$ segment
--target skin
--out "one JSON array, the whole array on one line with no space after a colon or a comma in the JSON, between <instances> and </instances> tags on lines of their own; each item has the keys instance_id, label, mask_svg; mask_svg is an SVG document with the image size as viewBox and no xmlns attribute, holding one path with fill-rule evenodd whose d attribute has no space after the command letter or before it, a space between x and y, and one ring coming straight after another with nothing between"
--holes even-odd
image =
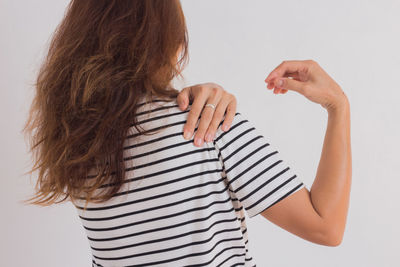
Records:
<instances>
[{"instance_id":1,"label":"skin","mask_svg":"<svg viewBox=\"0 0 400 267\"><path fill-rule=\"evenodd\" d=\"M350 105L347 97L337 83L313 60L295 60L291 61L284 61L271 72L265 80L268 89L273 89L274 94L284 94L291 90L301 94L311 101L320 105L328 112L328 123L323 146L316 176L310 191L304 188L287 197L261 213L263 217L285 230L304 239L317 244L328 246L337 246L341 244L344 234L349 204L352 170L351 142L350 133ZM201 146L205 135L209 134L214 137L218 125L221 121L225 110L227 114L223 126L223 131L225 126L230 127L236 110L236 99L217 84L207 83L184 88L178 96L178 102L183 111L187 108L190 96L195 98L187 121L183 130L189 132L187 139L191 138L196 123L201 112L201 120L195 138L195 146ZM216 112L211 108L202 109L206 103L212 103L217 105Z\"/></svg>"},{"instance_id":2,"label":"skin","mask_svg":"<svg viewBox=\"0 0 400 267\"><path fill-rule=\"evenodd\" d=\"M186 124L184 126L184 138L188 140L192 137L197 120L201 112L201 118L194 139L194 144L199 147L203 145L204 141L209 142L213 140L219 124L222 121L225 111L226 113L225 119L222 125L222 130L227 131L230 127L236 112L236 97L226 91L220 86L214 83L205 83L184 88L178 96L177 100L181 110L185 110L188 106L189 98L193 98L194 100L190 110ZM203 107L208 103L213 103L216 107L215 111L210 107Z\"/></svg>"},{"instance_id":3,"label":"skin","mask_svg":"<svg viewBox=\"0 0 400 267\"><path fill-rule=\"evenodd\" d=\"M319 104L327 110L328 120L326 132L320 160L315 179L310 191L304 188L279 202L261 213L264 217L278 226L298 236L311 242L327 246L338 246L342 241L345 229L349 203L352 171L351 141L350 134L350 105L347 97L337 83L313 60L284 61L271 72L265 80L268 89L274 89L274 93L285 93L289 90L302 94L311 101ZM282 85L278 82L282 78Z\"/></svg>"},{"instance_id":4,"label":"skin","mask_svg":"<svg viewBox=\"0 0 400 267\"><path fill-rule=\"evenodd\" d=\"M211 142L214 138L219 125L225 115L224 121L221 127L223 131L228 131L230 127L236 112L237 101L235 96L224 90L224 88L217 84L213 83L204 83L183 88L177 97L177 100L179 107L182 111L186 110L189 104L189 99L193 101L191 108L188 115L187 121L183 129L183 135L186 140L190 140L192 138L196 124L201 113L201 118L194 137L194 146L201 147L206 142ZM177 63L181 51L181 47L177 52L176 57L176 61ZM209 103L214 104L216 108L206 107L204 106Z\"/></svg>"}]
</instances>

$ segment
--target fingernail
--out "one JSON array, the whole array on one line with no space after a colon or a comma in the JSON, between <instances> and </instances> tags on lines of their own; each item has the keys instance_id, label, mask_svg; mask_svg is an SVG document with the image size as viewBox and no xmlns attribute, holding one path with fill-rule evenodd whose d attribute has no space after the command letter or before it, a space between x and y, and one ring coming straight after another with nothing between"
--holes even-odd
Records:
<instances>
[{"instance_id":1,"label":"fingernail","mask_svg":"<svg viewBox=\"0 0 400 267\"><path fill-rule=\"evenodd\" d=\"M283 80L281 79L280 78L277 82L277 86L279 86L279 87L283 85Z\"/></svg>"},{"instance_id":2,"label":"fingernail","mask_svg":"<svg viewBox=\"0 0 400 267\"><path fill-rule=\"evenodd\" d=\"M225 131L229 130L228 129L228 126L226 125L225 125L221 128Z\"/></svg>"},{"instance_id":3,"label":"fingernail","mask_svg":"<svg viewBox=\"0 0 400 267\"><path fill-rule=\"evenodd\" d=\"M209 142L211 141L211 134L208 133L206 136L206 141Z\"/></svg>"},{"instance_id":4,"label":"fingernail","mask_svg":"<svg viewBox=\"0 0 400 267\"><path fill-rule=\"evenodd\" d=\"M199 146L203 145L202 144L202 139L197 137L196 139L195 137L195 144Z\"/></svg>"},{"instance_id":5,"label":"fingernail","mask_svg":"<svg viewBox=\"0 0 400 267\"><path fill-rule=\"evenodd\" d=\"M192 134L188 131L185 131L184 133L184 137L186 140L190 139L191 135Z\"/></svg>"}]
</instances>

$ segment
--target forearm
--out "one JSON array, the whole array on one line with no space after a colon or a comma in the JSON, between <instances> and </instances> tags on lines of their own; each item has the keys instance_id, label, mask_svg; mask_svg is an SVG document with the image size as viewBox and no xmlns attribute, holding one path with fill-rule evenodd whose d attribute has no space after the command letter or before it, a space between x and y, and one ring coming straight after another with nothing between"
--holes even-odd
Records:
<instances>
[{"instance_id":1,"label":"forearm","mask_svg":"<svg viewBox=\"0 0 400 267\"><path fill-rule=\"evenodd\" d=\"M352 168L350 126L350 107L347 98L343 105L336 109L328 110L328 122L321 157L317 171L315 180L310 191L311 198L314 208L326 223L327 229L327 233L329 237L340 243L344 232L348 210L351 184Z\"/></svg>"}]
</instances>

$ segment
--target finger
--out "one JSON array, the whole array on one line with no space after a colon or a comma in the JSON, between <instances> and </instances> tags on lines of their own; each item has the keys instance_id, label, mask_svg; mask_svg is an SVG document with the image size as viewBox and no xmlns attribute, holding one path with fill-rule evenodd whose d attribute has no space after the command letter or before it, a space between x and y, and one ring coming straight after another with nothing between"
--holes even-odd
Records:
<instances>
[{"instance_id":1,"label":"finger","mask_svg":"<svg viewBox=\"0 0 400 267\"><path fill-rule=\"evenodd\" d=\"M298 80L300 80L300 74L297 72L287 72L281 77L285 77L292 78ZM271 78L267 84L267 88L269 89L273 89L275 86L274 81L278 78Z\"/></svg>"},{"instance_id":2,"label":"finger","mask_svg":"<svg viewBox=\"0 0 400 267\"><path fill-rule=\"evenodd\" d=\"M292 60L290 61L286 60L284 61L283 61L276 67L272 70L265 80L267 82L268 82L272 79L277 77L278 76L283 76L285 72L289 72L293 73L298 71L302 62L297 60Z\"/></svg>"},{"instance_id":3,"label":"finger","mask_svg":"<svg viewBox=\"0 0 400 267\"><path fill-rule=\"evenodd\" d=\"M284 61L279 65L269 74L265 80L265 82L269 82L273 79L279 77L283 77L286 72L291 73L293 73L301 71L308 68L310 64L309 60L303 61L305 60L292 60L290 61Z\"/></svg>"},{"instance_id":4,"label":"finger","mask_svg":"<svg viewBox=\"0 0 400 267\"><path fill-rule=\"evenodd\" d=\"M197 122L201 112L206 102L207 98L207 96L204 90L203 90L195 96L193 103L191 106L187 119L187 120L184 126L184 138L188 140L193 136L193 133Z\"/></svg>"},{"instance_id":5,"label":"finger","mask_svg":"<svg viewBox=\"0 0 400 267\"><path fill-rule=\"evenodd\" d=\"M200 146L202 145L205 138L206 132L213 118L213 117L215 110L211 107L204 107L202 111L200 120L199 125L196 132L194 140L195 140L195 145ZM221 99L221 94L216 94L211 97L207 102L218 106Z\"/></svg>"},{"instance_id":6,"label":"finger","mask_svg":"<svg viewBox=\"0 0 400 267\"><path fill-rule=\"evenodd\" d=\"M230 102L228 105L225 118L222 126L222 130L226 132L227 131L228 131L231 125L236 113L236 109L237 105L236 98L235 100Z\"/></svg>"},{"instance_id":7,"label":"finger","mask_svg":"<svg viewBox=\"0 0 400 267\"><path fill-rule=\"evenodd\" d=\"M227 97L222 97L221 101L218 104L213 114L213 117L211 122L205 134L205 140L206 142L210 142L215 138L215 134L219 126L219 125L222 121L228 106L232 100L231 98ZM236 108L235 107L234 112L236 112Z\"/></svg>"},{"instance_id":8,"label":"finger","mask_svg":"<svg viewBox=\"0 0 400 267\"><path fill-rule=\"evenodd\" d=\"M225 113L226 109L228 105L228 101L224 100L221 100L221 101L216 108L216 109L214 112L212 120L206 132L205 136L205 140L206 142L210 142L215 138L215 134L219 125L221 122Z\"/></svg>"},{"instance_id":9,"label":"finger","mask_svg":"<svg viewBox=\"0 0 400 267\"><path fill-rule=\"evenodd\" d=\"M189 103L189 99L191 88L192 87L186 87L181 90L182 91L178 94L177 98L177 102L181 110L186 110L186 107L187 109Z\"/></svg>"},{"instance_id":10,"label":"finger","mask_svg":"<svg viewBox=\"0 0 400 267\"><path fill-rule=\"evenodd\" d=\"M306 83L298 81L294 79L286 78L278 78L276 82L277 89L281 89L292 90L300 93L303 94L304 88L304 87Z\"/></svg>"},{"instance_id":11,"label":"finger","mask_svg":"<svg viewBox=\"0 0 400 267\"><path fill-rule=\"evenodd\" d=\"M289 90L286 89L275 87L274 90L274 94L284 94Z\"/></svg>"}]
</instances>

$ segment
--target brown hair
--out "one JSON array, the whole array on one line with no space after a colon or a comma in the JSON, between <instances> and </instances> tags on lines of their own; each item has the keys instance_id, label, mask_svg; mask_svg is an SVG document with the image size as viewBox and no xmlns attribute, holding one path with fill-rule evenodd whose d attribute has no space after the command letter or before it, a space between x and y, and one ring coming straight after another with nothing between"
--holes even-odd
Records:
<instances>
[{"instance_id":1,"label":"brown hair","mask_svg":"<svg viewBox=\"0 0 400 267\"><path fill-rule=\"evenodd\" d=\"M36 183L34 196L25 201L29 204L46 205L63 202L69 197L72 202L84 193L86 201L102 202L110 199L122 186L125 174L125 166L123 158L123 143L129 128L133 126L140 131L137 127L136 112L140 97L145 96L146 101L151 101L153 96L175 98L179 92L171 86L170 82L176 76L182 76L181 71L187 62L188 37L185 19L179 0L87 0L83 1L71 0L63 19L56 29L52 37L47 55L41 66L34 85L36 90L27 121L22 131L29 135L30 151L33 155L34 163L33 167L27 174L38 170L38 179ZM106 181L110 181L113 185L105 192L95 197L93 193ZM96 169L95 183L85 188L89 170ZM177 57L179 49L181 49L179 61Z\"/></svg>"}]
</instances>

